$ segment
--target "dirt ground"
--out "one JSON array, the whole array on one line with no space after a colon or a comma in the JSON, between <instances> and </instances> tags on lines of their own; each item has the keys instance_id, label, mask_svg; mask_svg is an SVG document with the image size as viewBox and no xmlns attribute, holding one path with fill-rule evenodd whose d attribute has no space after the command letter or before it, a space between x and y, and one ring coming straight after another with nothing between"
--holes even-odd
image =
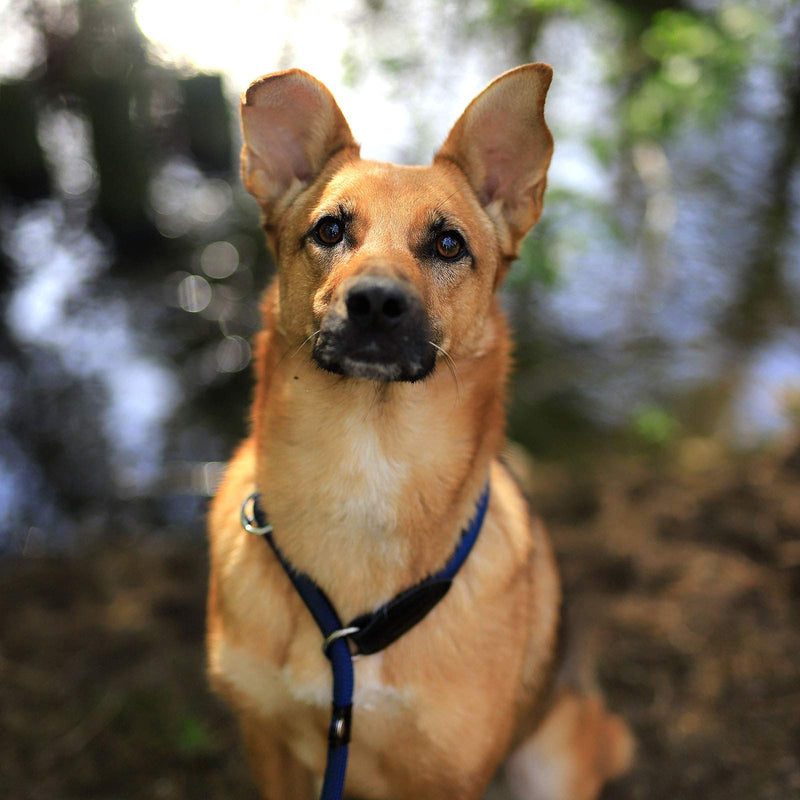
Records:
<instances>
[{"instance_id":1,"label":"dirt ground","mask_svg":"<svg viewBox=\"0 0 800 800\"><path fill-rule=\"evenodd\" d=\"M635 768L630 775L605 790L602 800L789 800L800 797L800 443L738 460L719 453L709 443L689 442L669 465L619 459L579 470L550 466L532 470L533 499L554 535L575 621L592 634L608 704L629 719L639 741ZM202 648L206 562L201 532L193 542L171 543L149 536L77 556L5 559L0 566L0 796L9 800L84 800L196 798L254 800L233 720L206 688Z\"/></svg>"}]
</instances>

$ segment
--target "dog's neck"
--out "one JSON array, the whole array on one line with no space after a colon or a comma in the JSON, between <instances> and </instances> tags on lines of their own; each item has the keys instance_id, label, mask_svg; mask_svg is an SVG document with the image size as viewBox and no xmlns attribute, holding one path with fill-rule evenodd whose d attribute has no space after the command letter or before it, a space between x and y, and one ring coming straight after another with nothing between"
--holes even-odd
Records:
<instances>
[{"instance_id":1,"label":"dog's neck","mask_svg":"<svg viewBox=\"0 0 800 800\"><path fill-rule=\"evenodd\" d=\"M471 515L488 473L489 463L502 444L505 376L508 360L503 318L498 311L492 317L486 352L467 361L455 359L455 376L442 362L425 381L414 383L381 383L337 376L324 371L311 361L308 347L291 346L274 322L261 335L256 360L257 384L253 424L257 447L256 482L274 529L275 541L294 566L310 575L333 600L343 618L369 610L444 565Z\"/></svg>"}]
</instances>

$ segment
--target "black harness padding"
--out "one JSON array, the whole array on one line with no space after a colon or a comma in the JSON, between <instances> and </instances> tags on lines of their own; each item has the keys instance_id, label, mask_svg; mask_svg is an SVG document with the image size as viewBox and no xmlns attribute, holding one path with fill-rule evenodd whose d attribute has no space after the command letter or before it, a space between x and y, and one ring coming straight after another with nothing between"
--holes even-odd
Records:
<instances>
[{"instance_id":1,"label":"black harness padding","mask_svg":"<svg viewBox=\"0 0 800 800\"><path fill-rule=\"evenodd\" d=\"M349 638L359 654L368 655L381 651L403 635L424 618L446 594L452 584L452 578L429 578L401 593L372 613L360 616L351 621L347 627L358 627L358 632L351 634Z\"/></svg>"}]
</instances>

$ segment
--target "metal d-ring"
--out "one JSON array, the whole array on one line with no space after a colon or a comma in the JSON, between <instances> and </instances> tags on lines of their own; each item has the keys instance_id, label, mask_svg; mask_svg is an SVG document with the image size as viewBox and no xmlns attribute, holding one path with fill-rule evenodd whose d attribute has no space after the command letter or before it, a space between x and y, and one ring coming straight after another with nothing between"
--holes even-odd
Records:
<instances>
[{"instance_id":1,"label":"metal d-ring","mask_svg":"<svg viewBox=\"0 0 800 800\"><path fill-rule=\"evenodd\" d=\"M258 525L255 515L255 504L257 501L258 493L253 493L244 500L241 509L241 523L243 528L249 533L259 536L263 536L272 532L273 526L268 521L262 526ZM248 504L252 502L253 506L253 513L249 514L247 510Z\"/></svg>"},{"instance_id":2,"label":"metal d-ring","mask_svg":"<svg viewBox=\"0 0 800 800\"><path fill-rule=\"evenodd\" d=\"M341 638L349 636L360 631L360 628L351 626L335 630L325 638L322 647L323 653L327 654L328 647L335 641ZM355 659L358 656L354 656Z\"/></svg>"}]
</instances>

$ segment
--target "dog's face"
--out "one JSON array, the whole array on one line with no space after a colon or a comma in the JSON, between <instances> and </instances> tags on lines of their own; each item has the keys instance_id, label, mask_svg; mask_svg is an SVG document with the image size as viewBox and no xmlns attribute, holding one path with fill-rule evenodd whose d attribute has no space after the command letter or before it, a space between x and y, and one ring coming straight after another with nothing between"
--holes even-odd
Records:
<instances>
[{"instance_id":1,"label":"dog's face","mask_svg":"<svg viewBox=\"0 0 800 800\"><path fill-rule=\"evenodd\" d=\"M361 160L345 119L326 87L298 69L272 75L255 82L242 99L244 183L260 202L266 230L279 268L281 329L293 345L313 341L312 356L321 368L347 376L382 381L416 381L428 376L444 353L456 358L476 356L489 346L487 324L494 289L499 285L522 237L539 217L553 141L543 119L543 104L551 73L545 65L529 65L502 75L473 101L454 127L431 167L409 167Z\"/></svg>"},{"instance_id":2,"label":"dog's face","mask_svg":"<svg viewBox=\"0 0 800 800\"><path fill-rule=\"evenodd\" d=\"M297 210L297 225L290 224L286 230L303 230L301 242L286 241L297 248L291 269L300 269L315 278L302 297L289 288L285 309L305 337L318 330L312 355L320 366L334 372L377 380L419 380L433 370L439 350L464 352L478 346L473 340L488 309L498 265L491 226L462 175L457 170L440 165L426 168L401 167L353 159L343 164L329 181L324 182L310 205Z\"/></svg>"}]
</instances>

